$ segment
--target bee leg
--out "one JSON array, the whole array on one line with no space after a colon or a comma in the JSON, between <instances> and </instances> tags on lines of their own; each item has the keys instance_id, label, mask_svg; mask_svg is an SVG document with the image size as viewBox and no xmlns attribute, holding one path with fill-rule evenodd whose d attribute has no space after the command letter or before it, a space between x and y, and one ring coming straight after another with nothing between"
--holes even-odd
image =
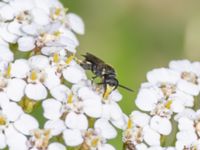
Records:
<instances>
[{"instance_id":1,"label":"bee leg","mask_svg":"<svg viewBox=\"0 0 200 150\"><path fill-rule=\"evenodd\" d=\"M92 64L85 62L80 63L80 65L86 70L91 70L92 68Z\"/></svg>"},{"instance_id":2,"label":"bee leg","mask_svg":"<svg viewBox=\"0 0 200 150\"><path fill-rule=\"evenodd\" d=\"M93 82L98 76L93 76L92 79L92 84Z\"/></svg>"}]
</instances>

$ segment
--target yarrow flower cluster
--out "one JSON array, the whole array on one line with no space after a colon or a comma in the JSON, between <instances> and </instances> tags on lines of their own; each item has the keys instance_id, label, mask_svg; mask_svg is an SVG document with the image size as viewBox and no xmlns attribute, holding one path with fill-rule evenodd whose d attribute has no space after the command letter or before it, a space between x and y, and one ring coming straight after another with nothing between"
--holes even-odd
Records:
<instances>
[{"instance_id":1,"label":"yarrow flower cluster","mask_svg":"<svg viewBox=\"0 0 200 150\"><path fill-rule=\"evenodd\" d=\"M187 60L179 60L177 61L171 61L169 64L169 68L162 68L154 69L147 73L147 82L142 84L136 99L135 102L137 106L141 111L133 111L129 117L126 128L123 133L123 140L126 150L135 150L133 149L142 150L150 149L163 150L200 150L199 127L200 114L198 109L200 109L199 103L197 97L200 92L200 62L191 62ZM169 147L172 145L167 145L165 140L167 136L175 140L170 144L174 144L174 147ZM193 111L197 109L197 112ZM177 137L173 137L174 134Z\"/></svg>"},{"instance_id":2,"label":"yarrow flower cluster","mask_svg":"<svg viewBox=\"0 0 200 150\"><path fill-rule=\"evenodd\" d=\"M85 70L81 67L80 62L76 56L76 49L80 44L75 34L84 34L84 24L82 20L78 15L71 13L57 0L1 0L0 3L0 149L19 150L113 150L117 149L108 141L117 137L117 129L123 130L123 136L124 150L200 150L200 108L196 98L199 94L200 90L200 62L190 62L186 60L176 61L171 61L168 68L154 69L147 74L147 78L148 82L142 84L140 91L135 102L140 111L134 110L129 117L124 114L118 103L123 98L117 89L110 93L106 94L104 86L95 83L87 77ZM172 145L166 145L165 141L174 131L176 135L176 139ZM173 125L177 123L177 130Z\"/></svg>"},{"instance_id":3,"label":"yarrow flower cluster","mask_svg":"<svg viewBox=\"0 0 200 150\"><path fill-rule=\"evenodd\" d=\"M116 128L123 129L126 124L126 117L117 103L122 99L122 95L116 90L111 93L107 98L103 96L105 90L102 85L97 85L87 78L85 71L79 64L76 57L76 49L79 44L76 34L84 34L84 24L81 18L75 14L70 12L57 0L2 0L0 3L0 149L18 150L63 150L70 149L93 150L97 149L102 150L115 150L114 146L107 143L110 139L116 138L117 134ZM41 105L43 111L40 117L33 114ZM42 116L46 122L42 123L37 120Z\"/></svg>"}]
</instances>

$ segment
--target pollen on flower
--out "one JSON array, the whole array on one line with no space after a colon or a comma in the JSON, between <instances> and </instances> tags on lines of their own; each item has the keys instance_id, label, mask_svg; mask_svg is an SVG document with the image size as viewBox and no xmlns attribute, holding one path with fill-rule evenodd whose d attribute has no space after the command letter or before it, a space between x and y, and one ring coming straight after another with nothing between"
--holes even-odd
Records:
<instances>
[{"instance_id":1,"label":"pollen on flower","mask_svg":"<svg viewBox=\"0 0 200 150\"><path fill-rule=\"evenodd\" d=\"M67 102L68 104L72 104L73 102L73 94L72 93L68 95Z\"/></svg>"},{"instance_id":2,"label":"pollen on flower","mask_svg":"<svg viewBox=\"0 0 200 150\"><path fill-rule=\"evenodd\" d=\"M157 116L164 117L170 119L172 114L172 112L169 108L171 105L171 101L166 101L168 102L164 101L160 101L156 106L151 112L150 114L154 116L155 115L159 115Z\"/></svg>"},{"instance_id":3,"label":"pollen on flower","mask_svg":"<svg viewBox=\"0 0 200 150\"><path fill-rule=\"evenodd\" d=\"M133 124L131 119L129 117L127 125L127 129L129 129L133 127Z\"/></svg>"},{"instance_id":4,"label":"pollen on flower","mask_svg":"<svg viewBox=\"0 0 200 150\"><path fill-rule=\"evenodd\" d=\"M53 34L54 36L59 37L61 36L62 32L58 31L55 31Z\"/></svg>"},{"instance_id":5,"label":"pollen on flower","mask_svg":"<svg viewBox=\"0 0 200 150\"><path fill-rule=\"evenodd\" d=\"M37 130L33 130L32 133L32 137L30 138L28 143L30 148L35 148L43 150L46 150L48 146L50 138L51 138L51 130L47 129L35 129Z\"/></svg>"},{"instance_id":6,"label":"pollen on flower","mask_svg":"<svg viewBox=\"0 0 200 150\"><path fill-rule=\"evenodd\" d=\"M54 53L53 57L53 61L54 63L58 63L60 59L59 54L58 53Z\"/></svg>"},{"instance_id":7,"label":"pollen on flower","mask_svg":"<svg viewBox=\"0 0 200 150\"><path fill-rule=\"evenodd\" d=\"M3 91L6 86L7 88L7 84L8 84L6 79L2 77L0 77L0 91Z\"/></svg>"},{"instance_id":8,"label":"pollen on flower","mask_svg":"<svg viewBox=\"0 0 200 150\"><path fill-rule=\"evenodd\" d=\"M31 73L30 77L31 81L32 79L33 81L37 79L37 75L36 71L33 70Z\"/></svg>"},{"instance_id":9,"label":"pollen on flower","mask_svg":"<svg viewBox=\"0 0 200 150\"><path fill-rule=\"evenodd\" d=\"M166 98L166 99L172 95L172 94L176 93L176 86L173 84L163 84L160 86L160 90L161 89L163 93Z\"/></svg>"},{"instance_id":10,"label":"pollen on flower","mask_svg":"<svg viewBox=\"0 0 200 150\"><path fill-rule=\"evenodd\" d=\"M165 105L166 108L169 109L171 108L172 100L171 100L167 101L167 103Z\"/></svg>"},{"instance_id":11,"label":"pollen on flower","mask_svg":"<svg viewBox=\"0 0 200 150\"><path fill-rule=\"evenodd\" d=\"M181 77L183 79L194 84L198 84L198 77L195 73L189 72L182 72Z\"/></svg>"},{"instance_id":12,"label":"pollen on flower","mask_svg":"<svg viewBox=\"0 0 200 150\"><path fill-rule=\"evenodd\" d=\"M2 126L6 125L7 121L6 122L6 117L0 114L0 126Z\"/></svg>"},{"instance_id":13,"label":"pollen on flower","mask_svg":"<svg viewBox=\"0 0 200 150\"><path fill-rule=\"evenodd\" d=\"M102 137L97 133L98 132L93 129L87 129L89 130L85 132L84 139L84 145L83 143L84 147L90 147L88 148L93 149L98 148L98 146L102 144L104 141ZM86 150L85 148L84 150Z\"/></svg>"},{"instance_id":14,"label":"pollen on flower","mask_svg":"<svg viewBox=\"0 0 200 150\"><path fill-rule=\"evenodd\" d=\"M73 59L74 59L75 55L73 54L66 59L66 63L67 65L70 64Z\"/></svg>"},{"instance_id":15,"label":"pollen on flower","mask_svg":"<svg viewBox=\"0 0 200 150\"><path fill-rule=\"evenodd\" d=\"M12 67L11 62L8 66L8 68L7 68L5 76L8 78L9 78L11 74L11 69Z\"/></svg>"}]
</instances>

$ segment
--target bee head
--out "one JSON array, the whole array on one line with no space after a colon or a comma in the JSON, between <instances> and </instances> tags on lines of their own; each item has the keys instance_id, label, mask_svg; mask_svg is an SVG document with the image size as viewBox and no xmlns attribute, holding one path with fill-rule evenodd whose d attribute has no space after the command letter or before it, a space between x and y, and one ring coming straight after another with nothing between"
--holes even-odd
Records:
<instances>
[{"instance_id":1,"label":"bee head","mask_svg":"<svg viewBox=\"0 0 200 150\"><path fill-rule=\"evenodd\" d=\"M115 78L105 78L104 81L104 85L105 91L103 95L104 98L107 99L110 93L118 87L118 83L119 84L117 79Z\"/></svg>"},{"instance_id":2,"label":"bee head","mask_svg":"<svg viewBox=\"0 0 200 150\"><path fill-rule=\"evenodd\" d=\"M104 82L105 82L105 86L108 85L113 88L114 91L118 87L118 84L119 84L118 81L116 78L106 78ZM106 88L106 87L105 88Z\"/></svg>"}]
</instances>

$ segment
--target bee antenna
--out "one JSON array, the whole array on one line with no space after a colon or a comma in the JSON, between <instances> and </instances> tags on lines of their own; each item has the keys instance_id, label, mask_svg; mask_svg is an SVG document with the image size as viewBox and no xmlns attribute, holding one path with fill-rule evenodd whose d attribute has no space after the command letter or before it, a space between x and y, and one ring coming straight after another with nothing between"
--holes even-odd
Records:
<instances>
[{"instance_id":1,"label":"bee antenna","mask_svg":"<svg viewBox=\"0 0 200 150\"><path fill-rule=\"evenodd\" d=\"M127 90L131 92L133 92L135 91L125 86L119 84L118 86Z\"/></svg>"}]
</instances>

